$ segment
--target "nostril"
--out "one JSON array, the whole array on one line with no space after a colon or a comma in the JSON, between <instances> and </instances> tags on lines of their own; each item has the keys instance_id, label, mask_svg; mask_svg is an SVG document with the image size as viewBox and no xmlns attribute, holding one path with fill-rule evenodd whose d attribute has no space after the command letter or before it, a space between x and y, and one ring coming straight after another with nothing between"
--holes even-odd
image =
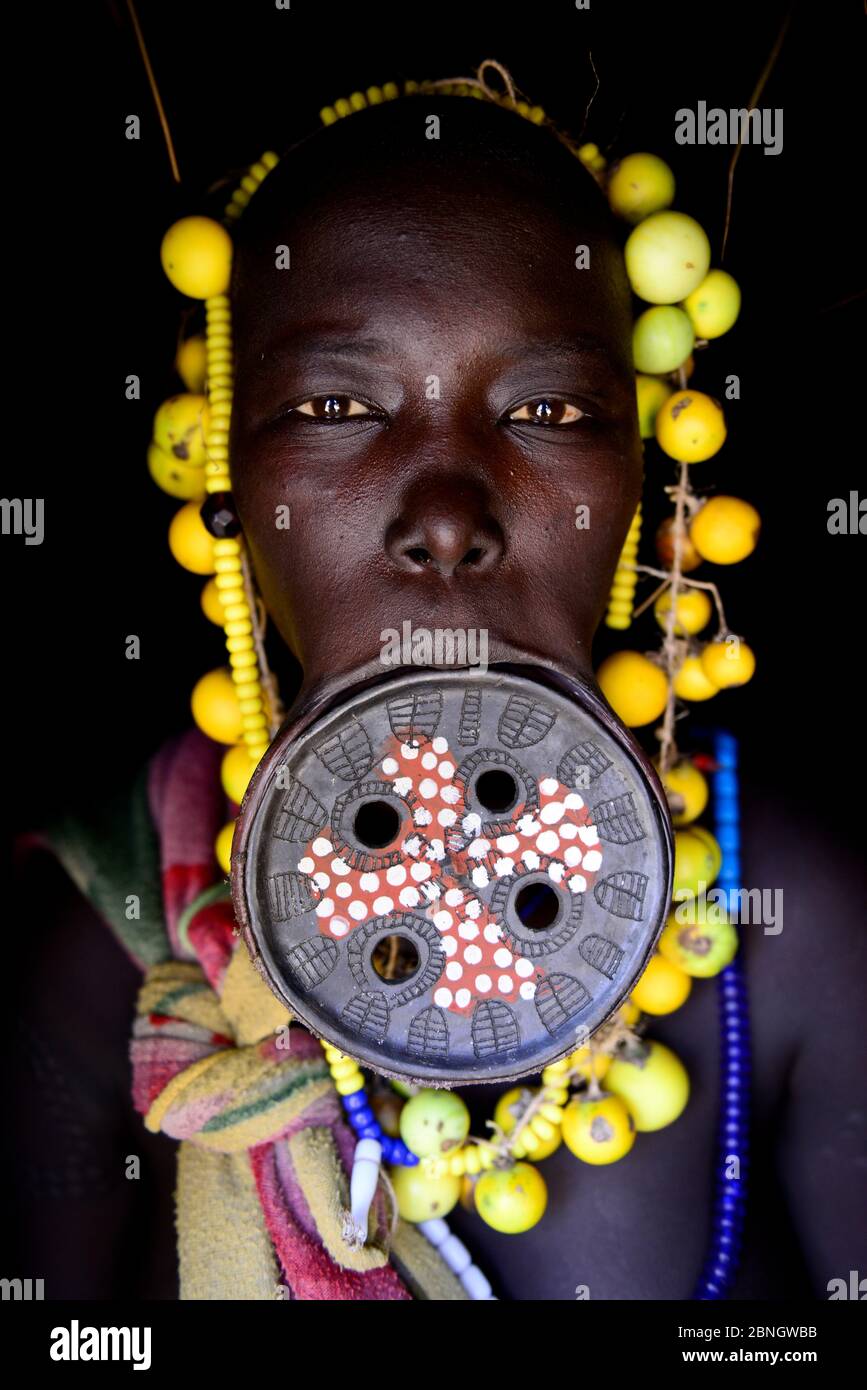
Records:
<instances>
[{"instance_id":1,"label":"nostril","mask_svg":"<svg viewBox=\"0 0 867 1390\"><path fill-rule=\"evenodd\" d=\"M414 563L421 566L431 565L432 557L429 551L422 547L410 547L403 553Z\"/></svg>"},{"instance_id":2,"label":"nostril","mask_svg":"<svg viewBox=\"0 0 867 1390\"><path fill-rule=\"evenodd\" d=\"M478 565L484 557L485 551L480 547L474 547L467 551L459 563L466 566L471 566Z\"/></svg>"}]
</instances>

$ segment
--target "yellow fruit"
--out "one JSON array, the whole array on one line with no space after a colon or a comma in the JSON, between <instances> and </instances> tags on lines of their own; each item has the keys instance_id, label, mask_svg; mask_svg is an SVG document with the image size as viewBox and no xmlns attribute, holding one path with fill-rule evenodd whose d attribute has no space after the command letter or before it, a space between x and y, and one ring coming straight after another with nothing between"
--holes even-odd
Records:
<instances>
[{"instance_id":1,"label":"yellow fruit","mask_svg":"<svg viewBox=\"0 0 867 1390\"><path fill-rule=\"evenodd\" d=\"M630 222L635 223L652 214L668 207L674 199L675 181L672 171L666 163L655 155L647 153L634 153L626 157L617 164L610 177L607 190L611 208L615 213Z\"/></svg>"},{"instance_id":2,"label":"yellow fruit","mask_svg":"<svg viewBox=\"0 0 867 1390\"><path fill-rule=\"evenodd\" d=\"M597 1050L592 1053L588 1045L577 1050L568 1058L570 1068L575 1070L578 1075L589 1081L593 1074L598 1082L603 1080L610 1063L610 1055L601 1053Z\"/></svg>"},{"instance_id":3,"label":"yellow fruit","mask_svg":"<svg viewBox=\"0 0 867 1390\"><path fill-rule=\"evenodd\" d=\"M710 244L702 227L691 217L679 212L661 211L648 216L630 234L624 250L627 273L633 290L638 297L653 304L669 305L685 299L701 284L708 272L710 261Z\"/></svg>"},{"instance_id":4,"label":"yellow fruit","mask_svg":"<svg viewBox=\"0 0 867 1390\"><path fill-rule=\"evenodd\" d=\"M657 1041L644 1042L638 1058L630 1060L625 1056L616 1057L606 1079L606 1089L621 1097L627 1107L639 1132L653 1132L670 1124L682 1114L689 1097L689 1078L683 1065L672 1051Z\"/></svg>"},{"instance_id":5,"label":"yellow fruit","mask_svg":"<svg viewBox=\"0 0 867 1390\"><path fill-rule=\"evenodd\" d=\"M616 1015L625 1023L627 1027L631 1027L637 1022L641 1012L631 999L627 999L620 1007Z\"/></svg>"},{"instance_id":6,"label":"yellow fruit","mask_svg":"<svg viewBox=\"0 0 867 1390\"><path fill-rule=\"evenodd\" d=\"M635 1127L634 1122L623 1100L612 1094L596 1099L573 1099L565 1109L563 1119L563 1140L574 1156L589 1164L596 1165L610 1164L624 1157L631 1149L635 1141Z\"/></svg>"},{"instance_id":7,"label":"yellow fruit","mask_svg":"<svg viewBox=\"0 0 867 1390\"><path fill-rule=\"evenodd\" d=\"M225 612L215 582L211 578L203 588L201 596L201 607L208 620L218 626L223 627L225 620Z\"/></svg>"},{"instance_id":8,"label":"yellow fruit","mask_svg":"<svg viewBox=\"0 0 867 1390\"><path fill-rule=\"evenodd\" d=\"M701 826L675 831L675 854L673 888L674 901L680 901L684 896L696 897L717 878L721 864L721 853L714 837Z\"/></svg>"},{"instance_id":9,"label":"yellow fruit","mask_svg":"<svg viewBox=\"0 0 867 1390\"><path fill-rule=\"evenodd\" d=\"M493 1168L482 1174L476 1182L475 1191L476 1209L484 1221L495 1230L508 1234L519 1234L535 1226L544 1214L547 1203L547 1189L543 1177L533 1165L525 1162L518 1162L508 1169Z\"/></svg>"},{"instance_id":10,"label":"yellow fruit","mask_svg":"<svg viewBox=\"0 0 867 1390\"><path fill-rule=\"evenodd\" d=\"M716 975L730 963L738 950L738 936L735 927L720 913L720 920L679 922L675 914L670 916L659 941L659 953L677 968L695 978L710 978ZM696 914L696 904L691 904L687 913L693 918ZM682 904L678 911L685 910Z\"/></svg>"},{"instance_id":11,"label":"yellow fruit","mask_svg":"<svg viewBox=\"0 0 867 1390\"><path fill-rule=\"evenodd\" d=\"M447 1172L435 1179L426 1176L421 1165L410 1167L401 1165L391 1168L389 1174L397 1201L400 1216L405 1220L414 1223L446 1216L458 1202L461 1192L461 1179Z\"/></svg>"},{"instance_id":12,"label":"yellow fruit","mask_svg":"<svg viewBox=\"0 0 867 1390\"><path fill-rule=\"evenodd\" d=\"M698 656L689 656L684 661L674 678L673 685L676 697L690 701L701 701L712 698L718 691L718 687L708 680Z\"/></svg>"},{"instance_id":13,"label":"yellow fruit","mask_svg":"<svg viewBox=\"0 0 867 1390\"><path fill-rule=\"evenodd\" d=\"M225 874L229 874L231 869L231 848L234 832L234 821L226 824L218 834L215 844L215 855L220 866Z\"/></svg>"},{"instance_id":14,"label":"yellow fruit","mask_svg":"<svg viewBox=\"0 0 867 1390\"><path fill-rule=\"evenodd\" d=\"M538 1094L539 1087L517 1087L501 1095L494 1112L494 1120L507 1135L513 1133L520 1109L525 1108L529 1099ZM562 1141L558 1126L551 1125L552 1133L547 1137L533 1136L539 1141L533 1151L533 1160L541 1160L553 1154L559 1147Z\"/></svg>"},{"instance_id":15,"label":"yellow fruit","mask_svg":"<svg viewBox=\"0 0 867 1390\"><path fill-rule=\"evenodd\" d=\"M748 682L754 674L756 663L754 653L742 639L732 637L710 643L703 650L701 656L702 666L708 678L720 688L739 686Z\"/></svg>"},{"instance_id":16,"label":"yellow fruit","mask_svg":"<svg viewBox=\"0 0 867 1390\"><path fill-rule=\"evenodd\" d=\"M214 540L203 523L198 503L191 501L181 508L172 519L168 532L169 547L173 556L181 566L193 573L201 575L213 574L215 569Z\"/></svg>"},{"instance_id":17,"label":"yellow fruit","mask_svg":"<svg viewBox=\"0 0 867 1390\"><path fill-rule=\"evenodd\" d=\"M719 843L715 837L706 827L694 824L689 827L689 833L700 840L705 846L710 856L712 867L712 878L717 879L722 863L722 853Z\"/></svg>"},{"instance_id":18,"label":"yellow fruit","mask_svg":"<svg viewBox=\"0 0 867 1390\"><path fill-rule=\"evenodd\" d=\"M159 488L176 499L201 501L205 495L205 474L204 467L190 467L181 462L172 455L152 443L148 448L147 462L150 475Z\"/></svg>"},{"instance_id":19,"label":"yellow fruit","mask_svg":"<svg viewBox=\"0 0 867 1390\"><path fill-rule=\"evenodd\" d=\"M642 977L632 989L631 997L640 1010L651 1015L666 1015L681 1007L688 997L692 986L690 976L662 955L653 954Z\"/></svg>"},{"instance_id":20,"label":"yellow fruit","mask_svg":"<svg viewBox=\"0 0 867 1390\"><path fill-rule=\"evenodd\" d=\"M645 439L654 437L657 412L673 393L670 385L657 377L640 374L636 374L636 389L640 437Z\"/></svg>"},{"instance_id":21,"label":"yellow fruit","mask_svg":"<svg viewBox=\"0 0 867 1390\"><path fill-rule=\"evenodd\" d=\"M712 605L706 591L694 588L689 588L678 593L675 609L675 633L679 636L692 635L701 631L710 620L712 613ZM672 605L671 600L671 592L669 588L654 603L654 613L660 627L665 631Z\"/></svg>"},{"instance_id":22,"label":"yellow fruit","mask_svg":"<svg viewBox=\"0 0 867 1390\"><path fill-rule=\"evenodd\" d=\"M705 502L692 520L689 530L690 539L698 552L705 559L717 564L730 564L739 562L752 553L757 543L761 522L759 514L747 501L719 494Z\"/></svg>"},{"instance_id":23,"label":"yellow fruit","mask_svg":"<svg viewBox=\"0 0 867 1390\"><path fill-rule=\"evenodd\" d=\"M242 723L239 703L232 678L227 668L218 668L203 676L194 687L191 700L193 717L198 727L209 737L218 742L236 744L242 740Z\"/></svg>"},{"instance_id":24,"label":"yellow fruit","mask_svg":"<svg viewBox=\"0 0 867 1390\"><path fill-rule=\"evenodd\" d=\"M668 517L661 523L656 533L655 542L658 557L662 565L669 569L673 567L674 561L675 517ZM686 526L684 526L681 538L680 555L680 567L682 573L688 573L699 567L702 562L702 557L695 548L689 536Z\"/></svg>"},{"instance_id":25,"label":"yellow fruit","mask_svg":"<svg viewBox=\"0 0 867 1390\"><path fill-rule=\"evenodd\" d=\"M205 428L207 417L206 398L201 394L180 393L164 401L155 414L153 428L153 443L184 465L191 468L204 468L206 460L205 439Z\"/></svg>"},{"instance_id":26,"label":"yellow fruit","mask_svg":"<svg viewBox=\"0 0 867 1390\"><path fill-rule=\"evenodd\" d=\"M231 279L232 242L228 233L219 222L201 216L189 216L179 220L168 229L161 244L161 260L164 271L172 284L186 297L202 300L227 293Z\"/></svg>"},{"instance_id":27,"label":"yellow fruit","mask_svg":"<svg viewBox=\"0 0 867 1390\"><path fill-rule=\"evenodd\" d=\"M203 392L206 379L207 355L205 337L197 335L184 340L179 347L175 362L175 369L189 392L196 394Z\"/></svg>"},{"instance_id":28,"label":"yellow fruit","mask_svg":"<svg viewBox=\"0 0 867 1390\"><path fill-rule=\"evenodd\" d=\"M633 353L635 369L640 373L659 374L672 372L681 366L691 353L694 343L694 333L687 315L678 307L671 305L662 305L645 310L636 320L633 331Z\"/></svg>"},{"instance_id":29,"label":"yellow fruit","mask_svg":"<svg viewBox=\"0 0 867 1390\"><path fill-rule=\"evenodd\" d=\"M737 320L741 304L741 293L737 282L725 271L715 269L710 271L700 285L685 298L683 305L694 327L697 337L704 339L713 339L727 332Z\"/></svg>"},{"instance_id":30,"label":"yellow fruit","mask_svg":"<svg viewBox=\"0 0 867 1390\"><path fill-rule=\"evenodd\" d=\"M707 394L689 389L675 392L660 409L656 418L656 439L663 451L678 462L691 463L704 461L718 452L726 438L726 427L722 409L714 399Z\"/></svg>"},{"instance_id":31,"label":"yellow fruit","mask_svg":"<svg viewBox=\"0 0 867 1390\"><path fill-rule=\"evenodd\" d=\"M240 805L256 765L244 743L226 750L221 766L221 783L228 798L236 804Z\"/></svg>"},{"instance_id":32,"label":"yellow fruit","mask_svg":"<svg viewBox=\"0 0 867 1390\"><path fill-rule=\"evenodd\" d=\"M675 826L684 826L695 820L703 813L709 799L709 788L707 780L696 766L686 758L669 769L661 779L667 795L672 813L672 819ZM659 771L658 760L655 760L655 765Z\"/></svg>"},{"instance_id":33,"label":"yellow fruit","mask_svg":"<svg viewBox=\"0 0 867 1390\"><path fill-rule=\"evenodd\" d=\"M597 672L597 679L603 694L621 720L629 727L637 727L651 722L659 717L665 709L668 689L665 673L644 655L633 651L619 651L606 658Z\"/></svg>"}]
</instances>

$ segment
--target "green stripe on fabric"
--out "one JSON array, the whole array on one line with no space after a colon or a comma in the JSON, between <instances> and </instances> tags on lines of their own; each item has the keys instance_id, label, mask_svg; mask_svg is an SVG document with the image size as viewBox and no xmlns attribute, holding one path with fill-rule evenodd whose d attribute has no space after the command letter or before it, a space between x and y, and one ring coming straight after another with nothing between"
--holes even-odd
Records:
<instances>
[{"instance_id":1,"label":"green stripe on fabric","mask_svg":"<svg viewBox=\"0 0 867 1390\"><path fill-rule=\"evenodd\" d=\"M329 1074L327 1066L316 1064L301 1075L294 1075L284 1087L267 1095L261 1099L214 1117L200 1128L203 1133L221 1131L263 1112L271 1106L285 1099L310 1082L326 1079Z\"/></svg>"},{"instance_id":2,"label":"green stripe on fabric","mask_svg":"<svg viewBox=\"0 0 867 1390\"><path fill-rule=\"evenodd\" d=\"M39 831L83 895L91 901L133 957L145 967L171 959L172 954L164 922L159 845L148 802L147 789L148 769L143 767L132 785L78 814L63 814ZM134 895L138 900L138 917L131 920L127 915L128 901Z\"/></svg>"},{"instance_id":3,"label":"green stripe on fabric","mask_svg":"<svg viewBox=\"0 0 867 1390\"><path fill-rule=\"evenodd\" d=\"M229 883L223 879L201 891L182 912L177 923L177 933L180 944L190 954L195 954L190 944L188 936L188 928L194 916L203 908L215 902L231 898L231 889Z\"/></svg>"},{"instance_id":4,"label":"green stripe on fabric","mask_svg":"<svg viewBox=\"0 0 867 1390\"><path fill-rule=\"evenodd\" d=\"M171 1006L191 995L204 992L211 993L210 986L206 983L192 983L177 988L162 996L149 1012L158 1013L171 1013Z\"/></svg>"}]
</instances>

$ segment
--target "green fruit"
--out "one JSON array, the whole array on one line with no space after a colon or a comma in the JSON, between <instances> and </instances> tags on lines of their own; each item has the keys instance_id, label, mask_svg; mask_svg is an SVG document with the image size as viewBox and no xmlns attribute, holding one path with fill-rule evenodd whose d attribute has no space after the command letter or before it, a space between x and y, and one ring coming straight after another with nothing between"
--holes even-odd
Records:
<instances>
[{"instance_id":1,"label":"green fruit","mask_svg":"<svg viewBox=\"0 0 867 1390\"><path fill-rule=\"evenodd\" d=\"M641 314L634 325L633 338L634 365L639 373L662 374L674 371L686 361L692 350L695 340L693 328L688 317L683 310L675 306L664 305L648 309Z\"/></svg>"},{"instance_id":2,"label":"green fruit","mask_svg":"<svg viewBox=\"0 0 867 1390\"><path fill-rule=\"evenodd\" d=\"M677 303L691 294L705 280L710 264L710 244L702 227L692 218L682 213L663 211L650 215L638 225L627 240L624 252L628 277L636 295L652 304L667 305Z\"/></svg>"},{"instance_id":3,"label":"green fruit","mask_svg":"<svg viewBox=\"0 0 867 1390\"><path fill-rule=\"evenodd\" d=\"M607 191L612 211L632 223L637 223L644 218L669 206L674 197L675 185L673 173L667 164L655 155L647 153L634 153L621 160L610 175Z\"/></svg>"},{"instance_id":4,"label":"green fruit","mask_svg":"<svg viewBox=\"0 0 867 1390\"><path fill-rule=\"evenodd\" d=\"M605 1089L622 1099L633 1118L636 1129L641 1132L650 1132L663 1128L678 1118L685 1108L689 1095L689 1079L685 1068L675 1054L661 1043L651 1041L643 1044L637 1057L620 1056L615 1058L606 1074Z\"/></svg>"},{"instance_id":5,"label":"green fruit","mask_svg":"<svg viewBox=\"0 0 867 1390\"><path fill-rule=\"evenodd\" d=\"M420 1165L412 1167L400 1165L389 1170L397 1201L400 1216L407 1221L415 1223L446 1216L458 1202L461 1191L461 1179L448 1173L438 1178L428 1178Z\"/></svg>"},{"instance_id":6,"label":"green fruit","mask_svg":"<svg viewBox=\"0 0 867 1390\"><path fill-rule=\"evenodd\" d=\"M738 935L734 926L727 920L713 920L713 909L708 912L706 905L702 914L712 919L699 923L694 921L680 922L674 913L669 918L658 943L659 954L694 978L709 978L716 975L730 963L738 949ZM696 915L695 905L691 905L685 914L694 919Z\"/></svg>"},{"instance_id":7,"label":"green fruit","mask_svg":"<svg viewBox=\"0 0 867 1390\"><path fill-rule=\"evenodd\" d=\"M462 1144L469 1132L470 1116L466 1105L459 1095L450 1091L424 1088L409 1100L401 1112L400 1123L401 1137L411 1152L422 1158L443 1156Z\"/></svg>"}]
</instances>

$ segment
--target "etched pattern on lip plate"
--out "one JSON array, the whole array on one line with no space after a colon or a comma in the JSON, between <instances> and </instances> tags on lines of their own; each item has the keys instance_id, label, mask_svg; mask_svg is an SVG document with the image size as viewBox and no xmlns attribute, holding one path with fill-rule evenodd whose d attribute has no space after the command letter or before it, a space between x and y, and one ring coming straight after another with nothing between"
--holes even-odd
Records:
<instances>
[{"instance_id":1,"label":"etched pattern on lip plate","mask_svg":"<svg viewBox=\"0 0 867 1390\"><path fill-rule=\"evenodd\" d=\"M627 996L646 964L666 917L671 892L672 834L664 796L645 756L593 690L565 679L496 666L487 670L417 670L356 690L314 721L282 731L258 767L241 811L231 860L235 909L249 948L270 986L303 1025L361 1063L395 1078L449 1085L514 1080L536 1072L574 1048L577 1028L595 1031ZM400 971L382 965L400 953Z\"/></svg>"}]
</instances>

